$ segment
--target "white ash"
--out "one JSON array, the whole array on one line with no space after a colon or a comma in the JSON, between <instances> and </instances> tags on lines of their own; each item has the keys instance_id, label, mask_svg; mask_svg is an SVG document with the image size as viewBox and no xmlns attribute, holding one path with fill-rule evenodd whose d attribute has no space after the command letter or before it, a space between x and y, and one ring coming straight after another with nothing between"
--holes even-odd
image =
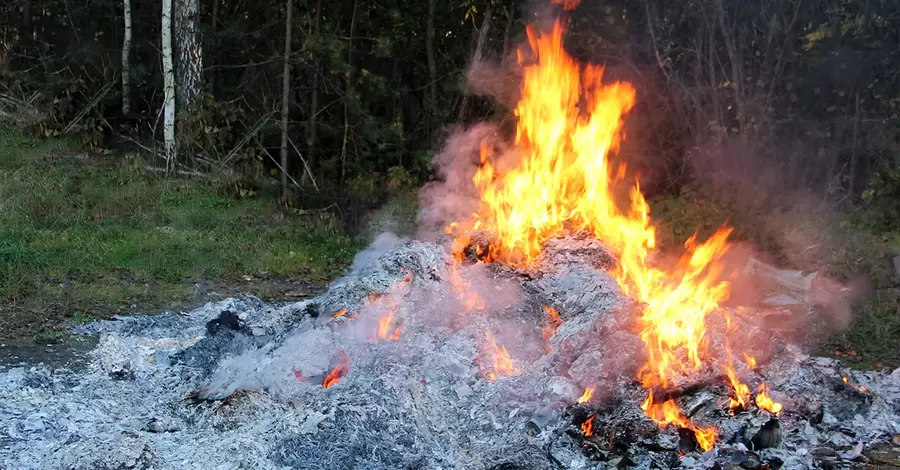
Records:
<instances>
[{"instance_id":1,"label":"white ash","mask_svg":"<svg viewBox=\"0 0 900 470\"><path fill-rule=\"evenodd\" d=\"M724 385L712 385L677 401L699 423L720 428L719 445L709 453L686 450L680 459L677 430L657 428L639 409L646 392L633 380L644 348L632 325L634 305L619 294L614 281L604 272L609 257L598 243L584 238L552 240L544 264L526 273L480 264L459 269L485 299L486 311L466 313L449 281L447 254L440 245L391 239L360 256L351 272L314 300L285 305L269 305L247 296L208 305L188 313L125 318L82 326L77 331L102 335L85 372L42 366L11 368L0 373L0 468L40 469L258 469L590 469L632 464L637 468L708 468L746 458L746 445L771 416L752 410L729 417L721 403L728 394ZM842 371L836 362L773 347L772 359L746 380L754 385L764 378L785 409L779 418L782 441L778 448L758 451L758 458L792 469L859 459L862 452L900 432L900 371L888 374ZM489 381L483 378L485 330L507 347L521 373ZM373 337L384 304L365 300L374 291L397 303L404 330L397 341ZM544 304L557 308L564 323L547 345L541 340ZM325 390L321 381L340 359L340 350L350 357L349 374ZM573 417L578 413L595 416L596 438L584 439ZM595 398L587 405L572 406L587 386L596 387ZM341 308L360 316L330 319ZM397 291L396 284L409 272L411 282ZM612 441L628 448L602 448Z\"/></svg>"}]
</instances>

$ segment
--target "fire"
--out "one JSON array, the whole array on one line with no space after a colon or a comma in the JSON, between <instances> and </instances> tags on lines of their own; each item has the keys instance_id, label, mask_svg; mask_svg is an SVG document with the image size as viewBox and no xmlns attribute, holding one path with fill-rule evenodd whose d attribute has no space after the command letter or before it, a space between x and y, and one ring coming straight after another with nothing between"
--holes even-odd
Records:
<instances>
[{"instance_id":1,"label":"fire","mask_svg":"<svg viewBox=\"0 0 900 470\"><path fill-rule=\"evenodd\" d=\"M768 395L769 389L768 385L764 383L761 383L758 388L758 393L756 396L756 404L758 408L769 411L776 415L780 413L783 407L781 403L776 402Z\"/></svg>"},{"instance_id":2,"label":"fire","mask_svg":"<svg viewBox=\"0 0 900 470\"><path fill-rule=\"evenodd\" d=\"M596 416L592 416L582 423L581 428L583 432L585 437L593 436L593 422Z\"/></svg>"},{"instance_id":3,"label":"fire","mask_svg":"<svg viewBox=\"0 0 900 470\"><path fill-rule=\"evenodd\" d=\"M459 272L458 259L455 263L451 262L448 267L449 279L455 293L465 307L466 313L485 309L485 303L481 296L471 288L471 281L463 280Z\"/></svg>"},{"instance_id":4,"label":"fire","mask_svg":"<svg viewBox=\"0 0 900 470\"><path fill-rule=\"evenodd\" d=\"M329 318L333 320L343 316L347 315L347 310L345 309L341 309L333 314L333 315Z\"/></svg>"},{"instance_id":5,"label":"fire","mask_svg":"<svg viewBox=\"0 0 900 470\"><path fill-rule=\"evenodd\" d=\"M377 344L379 339L388 340L399 340L403 327L402 321L398 320L396 314L399 309L399 302L397 298L401 293L400 291L412 280L412 273L407 271L407 274L399 281L393 283L388 293L382 296L370 294L369 303L373 304L380 301L387 312L379 319L375 337L370 338L371 342Z\"/></svg>"},{"instance_id":6,"label":"fire","mask_svg":"<svg viewBox=\"0 0 900 470\"><path fill-rule=\"evenodd\" d=\"M717 430L713 427L699 427L694 425L687 417L683 415L675 402L671 399L661 403L653 401L653 394L652 389L641 406L649 418L664 426L669 424L673 424L693 431L698 444L705 451L711 450L717 438Z\"/></svg>"},{"instance_id":7,"label":"fire","mask_svg":"<svg viewBox=\"0 0 900 470\"><path fill-rule=\"evenodd\" d=\"M577 403L581 404L586 403L590 400L592 396L594 391L594 387L588 387L584 392L582 396L578 399Z\"/></svg>"},{"instance_id":8,"label":"fire","mask_svg":"<svg viewBox=\"0 0 900 470\"><path fill-rule=\"evenodd\" d=\"M341 378L349 374L349 367L350 357L342 350L338 350L338 352L341 357L340 361L324 379L321 386L326 389L331 387L340 382Z\"/></svg>"},{"instance_id":9,"label":"fire","mask_svg":"<svg viewBox=\"0 0 900 470\"><path fill-rule=\"evenodd\" d=\"M520 372L514 365L505 347L497 344L493 336L490 332L485 332L485 336L488 341L489 351L493 357L493 370L486 373L485 376L488 380L492 381L501 376L516 375Z\"/></svg>"},{"instance_id":10,"label":"fire","mask_svg":"<svg viewBox=\"0 0 900 470\"><path fill-rule=\"evenodd\" d=\"M542 329L542 337L545 343L547 352L552 351L548 344L550 340L555 334L557 330L562 324L558 311L554 308L549 306L544 306L544 311L546 318L546 322Z\"/></svg>"},{"instance_id":11,"label":"fire","mask_svg":"<svg viewBox=\"0 0 900 470\"><path fill-rule=\"evenodd\" d=\"M526 28L530 54L519 51L518 59L523 71L521 98L514 111L518 119L515 140L519 160L513 165L501 160L490 143L482 142L480 166L472 179L480 194L480 206L469 220L452 223L446 230L455 236L453 249L459 260L478 232L487 233L492 242L478 254L483 262L500 261L520 267L535 266L548 239L565 231L589 231L617 255L619 263L611 272L623 293L643 305L638 322L648 359L637 375L649 394L642 406L647 416L663 426L673 424L693 430L701 447L707 450L715 444L717 429L694 426L673 401L655 402L653 390L670 389L674 380L701 370L707 350L707 320L730 295L730 286L722 277L724 266L720 261L729 248L732 229L724 225L703 243L693 236L685 242L683 254L674 266L661 266L651 262L657 252L656 230L650 218L650 208L637 183L626 181L626 165L612 163L610 156L617 152L622 138L622 120L635 104L636 90L626 82L604 83L604 67L590 64L580 65L563 49L564 22L557 20L551 31L543 34L530 25ZM750 399L750 388L739 381L730 361L725 370L735 391L732 406L746 405ZM552 0L569 11L578 4L578 0ZM620 189L629 189L627 205L616 196ZM545 337L552 329L544 327Z\"/></svg>"},{"instance_id":12,"label":"fire","mask_svg":"<svg viewBox=\"0 0 900 470\"><path fill-rule=\"evenodd\" d=\"M729 409L738 409L745 408L749 402L750 394L750 390L748 386L738 380L733 368L730 365L726 367L726 373L734 391L734 396L729 398Z\"/></svg>"},{"instance_id":13,"label":"fire","mask_svg":"<svg viewBox=\"0 0 900 470\"><path fill-rule=\"evenodd\" d=\"M402 323L395 323L395 311L390 311L379 320L377 331L377 338L373 341L377 343L377 339L381 339L398 340L402 331Z\"/></svg>"}]
</instances>

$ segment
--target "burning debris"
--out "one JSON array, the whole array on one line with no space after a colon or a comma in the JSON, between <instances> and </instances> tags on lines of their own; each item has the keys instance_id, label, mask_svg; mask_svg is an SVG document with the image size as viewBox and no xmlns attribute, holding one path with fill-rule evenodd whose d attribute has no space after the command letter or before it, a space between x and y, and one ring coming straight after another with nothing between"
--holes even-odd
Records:
<instances>
[{"instance_id":1,"label":"burning debris","mask_svg":"<svg viewBox=\"0 0 900 470\"><path fill-rule=\"evenodd\" d=\"M285 306L268 306L250 297L234 299L184 314L126 318L83 326L79 332L103 334L88 370L79 373L43 367L7 369L0 376L0 416L7 425L0 453L3 468L219 468L237 464L252 468L500 468L585 468L610 466L710 468L716 464L808 468L818 462L840 463L865 458L861 452L900 433L897 403L900 398L900 370L891 375L843 371L834 361L791 354L775 337L772 348L784 350L768 362L734 368L737 380L783 406L779 413L766 411L759 393L750 393L742 407L729 407L736 394L729 378L710 363L706 378L672 383L675 388L652 393L685 421L660 427L641 408L647 393L637 379L642 349L640 336L628 328L630 301L616 292L614 280L591 264L579 264L570 254L586 252L590 239L557 239L527 277L500 266L488 266L495 277L482 279L507 288L518 285L518 295L485 296L485 312L466 312L467 322L454 326L448 314L464 309L450 280L453 269L472 277L437 245L412 242L395 248L355 275L338 280L321 297ZM397 341L367 341L388 312L407 320ZM545 346L546 305L560 305L560 324ZM359 314L357 320L336 325L331 316L342 309ZM696 432L714 426L717 440L710 452L703 452L706 436ZM370 303L370 292L380 292L379 300L398 292L397 302ZM200 352L211 355L205 362L195 358Z\"/></svg>"},{"instance_id":2,"label":"burning debris","mask_svg":"<svg viewBox=\"0 0 900 470\"><path fill-rule=\"evenodd\" d=\"M723 227L705 241L690 238L677 262L661 261L648 204L637 185L628 182L626 167L610 159L619 145L621 121L634 104L635 90L627 83L604 83L602 67L578 64L562 47L563 23L558 20L548 33L528 27L529 50L518 54L524 72L515 143L492 143L484 126L477 128L479 163L470 180L477 209L446 226L447 243L429 243L382 236L356 259L348 274L314 299L286 305L266 305L252 297L233 299L184 314L125 318L81 326L77 332L102 335L87 371L12 368L0 374L0 418L9 425L0 440L0 463L5 468L357 468L576 469L599 468L804 468L864 461L864 452L900 433L900 373L847 373L833 361L805 356L776 330L766 330L744 309L725 307L733 280L723 261L731 229ZM624 187L631 196L625 210L614 195ZM790 276L803 289L814 278ZM568 10L578 2L559 1Z\"/></svg>"}]
</instances>

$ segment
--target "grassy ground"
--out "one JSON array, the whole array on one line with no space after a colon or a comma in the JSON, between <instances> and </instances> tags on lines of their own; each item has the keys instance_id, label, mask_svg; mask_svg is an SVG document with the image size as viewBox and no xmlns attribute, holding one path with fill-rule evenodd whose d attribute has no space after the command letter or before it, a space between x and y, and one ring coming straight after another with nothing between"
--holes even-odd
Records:
<instances>
[{"instance_id":1,"label":"grassy ground","mask_svg":"<svg viewBox=\"0 0 900 470\"><path fill-rule=\"evenodd\" d=\"M261 197L236 199L220 192L215 186L193 179L164 179L143 170L137 159L126 160L81 153L61 141L37 141L0 129L0 339L23 338L51 339L67 325L126 311L151 311L202 303L215 293L226 294L237 290L254 292L265 297L302 296L343 271L360 245L342 233L333 219L323 214L286 215L272 199Z\"/></svg>"}]
</instances>

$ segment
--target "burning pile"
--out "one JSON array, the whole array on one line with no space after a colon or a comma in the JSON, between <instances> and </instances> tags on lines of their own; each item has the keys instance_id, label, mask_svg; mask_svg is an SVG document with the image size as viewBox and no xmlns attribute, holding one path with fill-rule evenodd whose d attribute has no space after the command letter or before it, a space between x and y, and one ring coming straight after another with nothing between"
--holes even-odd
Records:
<instances>
[{"instance_id":1,"label":"burning pile","mask_svg":"<svg viewBox=\"0 0 900 470\"><path fill-rule=\"evenodd\" d=\"M529 25L527 32L532 56L518 55L524 70L522 97L515 111L518 121L515 143L522 154L517 166L499 170L492 161L492 148L485 143L481 149L481 165L473 179L481 195L481 205L470 220L452 223L447 230L456 237L455 249L459 257L471 243L473 231L486 232L491 241L482 260L503 262L526 268L537 262L548 239L569 231L589 231L615 253L619 262L612 272L622 292L641 303L640 334L646 345L647 361L638 374L649 395L641 406L648 416L663 426L671 424L693 429L702 448L710 450L716 439L716 429L696 427L684 416L672 400L661 401L659 395L672 387L678 379L701 369L707 353L707 319L729 295L729 283L722 279L723 267L717 262L728 249L729 227L722 228L702 244L691 236L677 265L670 267L654 265L655 231L649 216L649 206L636 183L630 187L630 205L623 211L615 199L615 189L625 183L625 164L614 165L609 157L619 146L621 121L634 104L635 91L628 83L603 83L603 67L577 64L563 49L563 21L557 20L549 34L542 34ZM729 361L724 366L734 390L733 407L750 405L750 389L737 378L731 359L732 351L726 346ZM755 405L776 413L782 406L768 398L768 387L761 382ZM567 2L566 8L574 8L576 2Z\"/></svg>"},{"instance_id":2,"label":"burning pile","mask_svg":"<svg viewBox=\"0 0 900 470\"><path fill-rule=\"evenodd\" d=\"M660 262L648 205L637 184L629 183L625 166L611 161L620 141L622 120L635 101L635 90L627 83L603 83L603 67L578 65L562 48L564 24L558 20L548 33L528 27L529 50L518 55L524 71L516 137L512 150L481 140L479 166L471 179L479 199L473 215L450 224L451 246L383 236L359 256L350 271L315 299L287 305L266 305L251 297L232 299L184 314L124 318L80 326L76 332L101 336L87 371L42 367L0 369L0 468L270 468L347 469L446 468L472 469L705 468L805 468L859 461L863 451L900 433L900 368L892 374L843 372L835 361L810 357L762 326L753 310L724 308L733 281L723 262L731 229L723 227L703 243L691 237L677 263ZM623 207L616 196L624 188L629 196ZM577 2L556 0L570 10Z\"/></svg>"}]
</instances>

